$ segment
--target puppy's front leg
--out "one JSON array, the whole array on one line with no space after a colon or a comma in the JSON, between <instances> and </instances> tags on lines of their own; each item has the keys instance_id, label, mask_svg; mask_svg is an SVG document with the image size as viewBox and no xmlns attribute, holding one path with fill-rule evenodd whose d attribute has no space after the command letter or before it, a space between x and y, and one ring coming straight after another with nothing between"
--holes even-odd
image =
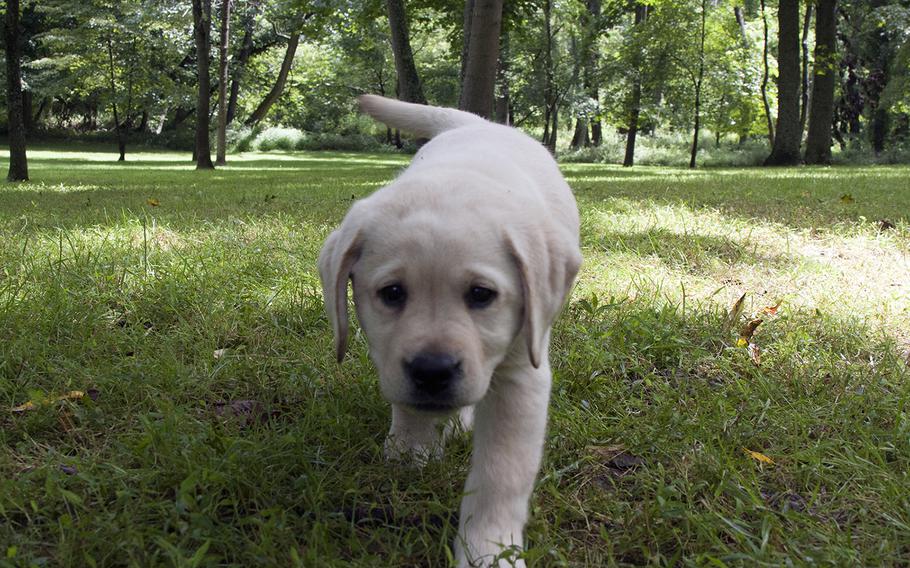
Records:
<instances>
[{"instance_id":1,"label":"puppy's front leg","mask_svg":"<svg viewBox=\"0 0 910 568\"><path fill-rule=\"evenodd\" d=\"M474 446L471 469L466 484L460 512L459 538L456 542L456 557L459 567L474 566L489 566L505 547L524 548L523 531L528 515L529 501L543 452L551 378L548 361L544 360L540 368L535 369L525 362L497 370L488 393L475 409ZM498 566L513 566L512 561L500 560ZM514 566L524 566L519 560Z\"/></svg>"},{"instance_id":2,"label":"puppy's front leg","mask_svg":"<svg viewBox=\"0 0 910 568\"><path fill-rule=\"evenodd\" d=\"M399 405L392 405L392 420L390 430L385 442L385 455L387 459L394 459L411 458L419 466L425 465L430 458L437 458L442 455L443 447L442 433L437 425L438 417L407 408Z\"/></svg>"}]
</instances>

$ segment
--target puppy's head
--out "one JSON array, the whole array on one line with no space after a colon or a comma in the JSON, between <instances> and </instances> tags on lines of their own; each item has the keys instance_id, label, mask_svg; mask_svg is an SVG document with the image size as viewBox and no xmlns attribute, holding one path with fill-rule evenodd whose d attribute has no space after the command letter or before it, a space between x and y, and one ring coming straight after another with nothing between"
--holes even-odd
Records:
<instances>
[{"instance_id":1,"label":"puppy's head","mask_svg":"<svg viewBox=\"0 0 910 568\"><path fill-rule=\"evenodd\" d=\"M556 259L558 246L548 242L544 229L531 223L524 227L504 222L508 216L491 208L470 209L440 206L424 199L424 205L407 199L359 201L322 248L319 265L326 305L335 333L336 355L343 359L348 332L347 281L352 280L357 315L370 346L370 355L378 370L382 392L390 402L432 412L443 412L478 402L486 393L495 369L506 360L539 366L545 355L548 328L562 304L581 261L575 251Z\"/></svg>"}]
</instances>

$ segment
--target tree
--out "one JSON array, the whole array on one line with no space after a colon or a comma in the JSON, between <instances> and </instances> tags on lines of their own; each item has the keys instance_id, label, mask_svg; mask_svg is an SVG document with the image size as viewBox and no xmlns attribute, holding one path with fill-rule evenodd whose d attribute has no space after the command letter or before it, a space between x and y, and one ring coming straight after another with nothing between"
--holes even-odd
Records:
<instances>
[{"instance_id":1,"label":"tree","mask_svg":"<svg viewBox=\"0 0 910 568\"><path fill-rule=\"evenodd\" d=\"M470 20L470 25L465 27L471 31L467 36L467 54L459 108L489 119L492 115L496 72L499 53L500 33L502 18L503 0L474 0L466 4L465 20Z\"/></svg>"},{"instance_id":2,"label":"tree","mask_svg":"<svg viewBox=\"0 0 910 568\"><path fill-rule=\"evenodd\" d=\"M109 76L111 95L111 103L119 155L118 161L125 161L125 141L123 137L122 127L119 116L117 104L117 91L115 77L115 69L114 58L113 41L110 35L107 36L107 50L109 58Z\"/></svg>"},{"instance_id":3,"label":"tree","mask_svg":"<svg viewBox=\"0 0 910 568\"><path fill-rule=\"evenodd\" d=\"M250 126L254 125L261 121L268 113L272 106L281 96L284 90L294 59L301 35L300 31L294 31L289 37L284 57L275 82L270 90L253 112L243 124Z\"/></svg>"},{"instance_id":4,"label":"tree","mask_svg":"<svg viewBox=\"0 0 910 568\"><path fill-rule=\"evenodd\" d=\"M834 110L834 92L837 79L836 12L837 0L818 0L818 7L816 19L816 43L814 53L813 85L805 160L809 164L830 164Z\"/></svg>"},{"instance_id":5,"label":"tree","mask_svg":"<svg viewBox=\"0 0 910 568\"><path fill-rule=\"evenodd\" d=\"M697 70L696 78L694 80L694 91L695 95L694 110L693 140L690 155L689 168L693 170L696 166L696 161L700 129L702 85L704 79L705 55L706 20L707 10L707 0L701 0L701 6L699 36L699 46Z\"/></svg>"},{"instance_id":6,"label":"tree","mask_svg":"<svg viewBox=\"0 0 910 568\"><path fill-rule=\"evenodd\" d=\"M642 75L643 71L640 58L639 56L633 64L633 72L634 74L629 115L628 132L626 140L625 153L623 163L623 167L630 167L634 165L634 157L635 147L641 109L642 83ZM638 3L635 7L634 30L637 30L647 22L649 5L642 3Z\"/></svg>"},{"instance_id":7,"label":"tree","mask_svg":"<svg viewBox=\"0 0 910 568\"><path fill-rule=\"evenodd\" d=\"M769 56L768 25L765 0L761 0L761 11L763 27L763 72L761 85L760 89L761 93L768 134L769 146L773 148L775 138L773 120L771 114L770 106L767 88L770 76L769 61Z\"/></svg>"},{"instance_id":8,"label":"tree","mask_svg":"<svg viewBox=\"0 0 910 568\"><path fill-rule=\"evenodd\" d=\"M403 0L387 0L386 4L391 35L391 43L397 74L398 98L404 101L421 104L427 104L422 88L415 64L410 39L407 16Z\"/></svg>"},{"instance_id":9,"label":"tree","mask_svg":"<svg viewBox=\"0 0 910 568\"><path fill-rule=\"evenodd\" d=\"M196 169L215 169L211 159L209 128L210 96L211 98L209 68L211 21L211 0L192 0L197 66L197 78L198 82L197 91L195 139Z\"/></svg>"},{"instance_id":10,"label":"tree","mask_svg":"<svg viewBox=\"0 0 910 568\"><path fill-rule=\"evenodd\" d=\"M20 60L21 56L20 37L20 11L19 0L7 0L4 37L6 53L7 103L9 138L10 161L7 180L12 182L17 181L25 181L29 180L26 150L26 137L21 79Z\"/></svg>"},{"instance_id":11,"label":"tree","mask_svg":"<svg viewBox=\"0 0 910 568\"><path fill-rule=\"evenodd\" d=\"M226 165L227 99L228 65L228 48L230 29L230 20L231 0L222 0L221 13L221 25L219 41L219 92L218 115L216 151L216 165Z\"/></svg>"},{"instance_id":12,"label":"tree","mask_svg":"<svg viewBox=\"0 0 910 568\"><path fill-rule=\"evenodd\" d=\"M766 166L789 165L799 164L801 160L800 152L801 132L799 121L799 94L800 80L799 57L799 0L781 0L779 6L778 21L779 25L778 58L779 75L778 80L778 113L774 142L771 153L764 162Z\"/></svg>"}]
</instances>

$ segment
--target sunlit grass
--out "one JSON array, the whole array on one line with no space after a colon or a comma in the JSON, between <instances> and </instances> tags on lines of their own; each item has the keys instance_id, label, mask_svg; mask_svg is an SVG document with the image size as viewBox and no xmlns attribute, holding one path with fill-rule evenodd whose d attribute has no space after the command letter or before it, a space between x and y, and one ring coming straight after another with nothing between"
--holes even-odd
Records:
<instances>
[{"instance_id":1,"label":"sunlit grass","mask_svg":"<svg viewBox=\"0 0 910 568\"><path fill-rule=\"evenodd\" d=\"M76 151L48 147L31 152L31 183L0 187L0 566L100 564L444 566L470 450L467 440L456 441L444 459L418 471L384 462L381 448L389 417L359 332L343 365L335 365L314 263L322 242L351 204L397 174L408 161L403 156L331 153L243 154L215 172L196 172L184 153L142 152L117 165L104 148L84 147ZM901 565L910 561L910 428L907 348L910 343L910 169L897 167L765 170L687 170L570 164L563 168L580 202L585 263L578 284L553 337L554 390L547 455L534 498L527 556L532 565L598 566L682 563L688 565ZM96 399L61 403L19 415L8 410L28 400L72 390L95 390ZM759 366L737 342L739 326L755 314L765 318L752 339L761 351ZM744 321L729 323L726 311L745 292ZM230 401L254 401L233 418L222 409ZM769 455L773 466L753 460L743 448ZM777 316L759 312L782 301Z\"/></svg>"}]
</instances>

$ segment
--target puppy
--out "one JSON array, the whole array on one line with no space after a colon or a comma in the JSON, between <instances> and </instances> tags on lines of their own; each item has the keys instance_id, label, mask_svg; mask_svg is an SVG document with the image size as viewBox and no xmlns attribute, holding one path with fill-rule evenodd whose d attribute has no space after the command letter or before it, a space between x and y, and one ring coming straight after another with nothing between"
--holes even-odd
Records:
<instances>
[{"instance_id":1,"label":"puppy","mask_svg":"<svg viewBox=\"0 0 910 568\"><path fill-rule=\"evenodd\" d=\"M335 336L335 350L339 363L344 357L348 333L347 291L350 278L356 311L378 373L382 394L392 405L392 423L385 446L388 458L410 454L420 461L442 452L442 425L451 416L474 428L473 455L461 505L455 552L458 565L512 565L507 548L521 550L531 494L543 451L551 377L548 355L550 328L567 298L581 263L578 210L574 198L550 154L541 145L517 130L456 110L407 103L367 94L359 99L361 110L385 124L431 140L419 150L409 167L390 184L354 204L340 226L326 240L318 262L327 311Z\"/></svg>"}]
</instances>

